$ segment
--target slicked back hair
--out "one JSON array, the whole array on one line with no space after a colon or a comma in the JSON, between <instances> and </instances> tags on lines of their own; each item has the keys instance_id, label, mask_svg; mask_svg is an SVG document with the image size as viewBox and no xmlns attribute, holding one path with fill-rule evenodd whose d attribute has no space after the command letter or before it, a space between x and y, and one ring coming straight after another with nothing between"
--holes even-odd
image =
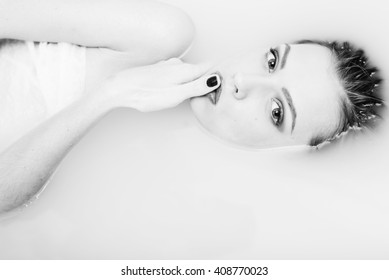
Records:
<instances>
[{"instance_id":1,"label":"slicked back hair","mask_svg":"<svg viewBox=\"0 0 389 280\"><path fill-rule=\"evenodd\" d=\"M381 86L382 80L379 75L377 68L371 65L362 49L358 49L348 42L330 42L315 40L303 40L295 42L298 44L316 44L328 48L332 53L336 62L335 68L346 96L341 99L341 115L339 124L336 130L329 135L318 135L312 138L309 145L316 147L325 142L330 142L349 130L351 128L371 128L375 126L378 118L380 119L379 111L383 108L384 102L381 97Z\"/></svg>"}]
</instances>

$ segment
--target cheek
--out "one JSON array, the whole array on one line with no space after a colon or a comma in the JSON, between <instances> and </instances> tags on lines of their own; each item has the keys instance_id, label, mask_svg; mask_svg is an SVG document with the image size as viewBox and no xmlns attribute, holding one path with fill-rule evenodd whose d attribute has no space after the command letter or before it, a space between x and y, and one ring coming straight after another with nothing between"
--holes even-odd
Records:
<instances>
[{"instance_id":1,"label":"cheek","mask_svg":"<svg viewBox=\"0 0 389 280\"><path fill-rule=\"evenodd\" d=\"M267 111L263 109L265 106L258 108L258 102L238 103L232 103L226 102L221 106L216 109L208 104L209 100L202 98L198 98L191 100L191 106L196 117L204 128L212 134L223 140L247 147L264 148L271 146L274 141L274 136L277 132L275 127L271 123L271 121L267 115Z\"/></svg>"},{"instance_id":2,"label":"cheek","mask_svg":"<svg viewBox=\"0 0 389 280\"><path fill-rule=\"evenodd\" d=\"M198 97L196 98L192 98L190 101L190 105L193 112L198 121L204 125L206 125L205 124L209 118L209 108L208 109L209 105L205 102L209 101L204 97Z\"/></svg>"},{"instance_id":3,"label":"cheek","mask_svg":"<svg viewBox=\"0 0 389 280\"><path fill-rule=\"evenodd\" d=\"M263 108L260 110L257 103L250 103L234 104L234 106L224 107L217 115L217 125L223 129L218 132L221 136L239 144L254 146L260 142L264 141L271 131L270 130L269 120L266 116L265 112Z\"/></svg>"},{"instance_id":4,"label":"cheek","mask_svg":"<svg viewBox=\"0 0 389 280\"><path fill-rule=\"evenodd\" d=\"M199 123L207 130L213 134L217 134L217 131L222 129L225 125L224 126L225 121L223 117L221 117L219 112L217 111L215 107L210 101L208 97L197 97L190 100L191 109Z\"/></svg>"}]
</instances>

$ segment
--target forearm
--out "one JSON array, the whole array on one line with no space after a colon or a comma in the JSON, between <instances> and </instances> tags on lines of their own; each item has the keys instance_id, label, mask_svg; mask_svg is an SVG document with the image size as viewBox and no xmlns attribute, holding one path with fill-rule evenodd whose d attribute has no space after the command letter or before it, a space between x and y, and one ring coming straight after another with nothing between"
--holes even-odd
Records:
<instances>
[{"instance_id":1,"label":"forearm","mask_svg":"<svg viewBox=\"0 0 389 280\"><path fill-rule=\"evenodd\" d=\"M178 9L156 1L138 0L13 0L0 0L0 38L9 38L23 40L59 42L67 42L92 47L105 47L130 53L145 53L153 51L166 52L166 48L180 52L190 43L193 31L193 27L188 17Z\"/></svg>"},{"instance_id":2,"label":"forearm","mask_svg":"<svg viewBox=\"0 0 389 280\"><path fill-rule=\"evenodd\" d=\"M7 212L26 203L40 191L68 151L77 143L90 127L112 109L120 107L130 108L145 112L161 110L176 106L185 100L197 96L202 96L213 91L220 86L220 79L216 74L204 75L209 69L208 65L195 66L183 63L178 60L170 60L165 62L133 69L126 69L108 78L100 84L97 84L94 90L33 130L0 154L0 213ZM209 83L210 78L213 82Z\"/></svg>"},{"instance_id":3,"label":"forearm","mask_svg":"<svg viewBox=\"0 0 389 280\"><path fill-rule=\"evenodd\" d=\"M102 98L98 98L97 95L89 95L71 105L30 132L6 150L0 156L0 213L7 212L26 203L37 194L46 183L60 162L70 149L77 143L90 127L106 114L112 108Z\"/></svg>"}]
</instances>

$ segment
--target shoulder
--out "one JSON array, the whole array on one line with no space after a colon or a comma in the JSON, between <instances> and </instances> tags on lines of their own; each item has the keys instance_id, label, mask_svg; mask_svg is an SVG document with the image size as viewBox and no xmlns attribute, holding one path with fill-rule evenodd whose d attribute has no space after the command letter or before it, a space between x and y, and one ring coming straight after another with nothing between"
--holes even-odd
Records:
<instances>
[{"instance_id":1,"label":"shoulder","mask_svg":"<svg viewBox=\"0 0 389 280\"><path fill-rule=\"evenodd\" d=\"M181 9L168 4L156 1L130 1L122 9L117 16L121 18L118 31L121 36L117 36L108 47L114 50L128 53L134 56L139 56L152 57L154 61L164 60L173 57L178 57L186 51L192 43L195 35L195 27L191 18Z\"/></svg>"},{"instance_id":2,"label":"shoulder","mask_svg":"<svg viewBox=\"0 0 389 280\"><path fill-rule=\"evenodd\" d=\"M162 46L170 54L168 58L173 57L178 57L184 53L191 45L193 41L195 34L195 28L194 24L192 20L185 12L180 9L175 7L170 6L167 8L165 20L162 20L160 24L162 25L161 34L160 33L161 39L158 43L162 42Z\"/></svg>"}]
</instances>

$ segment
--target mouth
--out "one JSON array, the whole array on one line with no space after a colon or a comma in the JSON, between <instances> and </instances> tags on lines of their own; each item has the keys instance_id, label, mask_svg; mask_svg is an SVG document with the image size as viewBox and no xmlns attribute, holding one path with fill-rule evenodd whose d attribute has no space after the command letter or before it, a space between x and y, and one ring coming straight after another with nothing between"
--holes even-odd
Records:
<instances>
[{"instance_id":1,"label":"mouth","mask_svg":"<svg viewBox=\"0 0 389 280\"><path fill-rule=\"evenodd\" d=\"M218 72L214 73L217 74L220 78L221 82L219 87L213 91L209 93L206 95L213 105L216 105L218 102L220 98L222 91L223 83L223 79L220 73Z\"/></svg>"}]
</instances>

